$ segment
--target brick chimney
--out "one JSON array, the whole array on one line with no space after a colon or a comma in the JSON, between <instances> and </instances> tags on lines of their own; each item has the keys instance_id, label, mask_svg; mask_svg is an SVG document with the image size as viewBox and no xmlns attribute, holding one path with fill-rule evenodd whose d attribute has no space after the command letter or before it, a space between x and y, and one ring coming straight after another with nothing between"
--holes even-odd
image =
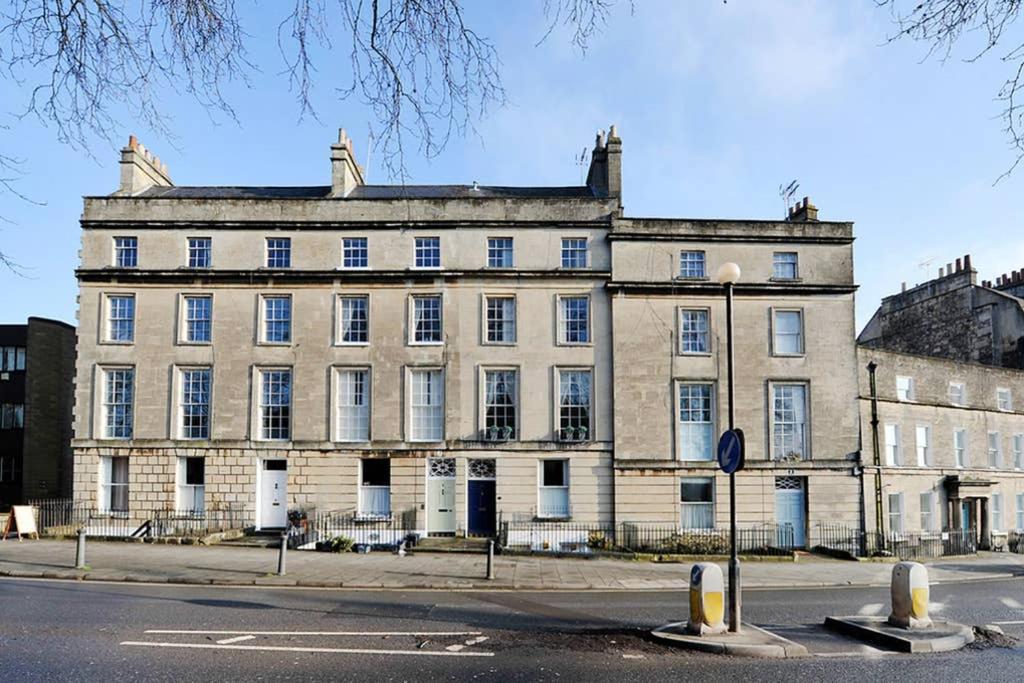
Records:
<instances>
[{"instance_id":1,"label":"brick chimney","mask_svg":"<svg viewBox=\"0 0 1024 683\"><path fill-rule=\"evenodd\" d=\"M606 140L604 131L598 132L594 148L592 152L590 166L587 178L587 185L599 196L617 200L621 208L621 166L622 144L621 138L617 135L616 126L611 125Z\"/></svg>"},{"instance_id":2,"label":"brick chimney","mask_svg":"<svg viewBox=\"0 0 1024 683\"><path fill-rule=\"evenodd\" d=\"M342 127L339 131L338 142L331 146L332 185L331 196L342 198L347 197L356 186L364 184L363 171L356 162L351 139L347 135L346 131Z\"/></svg>"},{"instance_id":3,"label":"brick chimney","mask_svg":"<svg viewBox=\"0 0 1024 683\"><path fill-rule=\"evenodd\" d=\"M804 197L802 201L789 209L789 213L788 220L792 222L818 222L818 209L810 202L809 197Z\"/></svg>"},{"instance_id":4,"label":"brick chimney","mask_svg":"<svg viewBox=\"0 0 1024 683\"><path fill-rule=\"evenodd\" d=\"M151 154L142 144L138 142L135 136L131 134L127 146L121 150L120 169L120 186L115 195L136 195L153 186L173 186L166 164L162 163L159 158Z\"/></svg>"}]
</instances>

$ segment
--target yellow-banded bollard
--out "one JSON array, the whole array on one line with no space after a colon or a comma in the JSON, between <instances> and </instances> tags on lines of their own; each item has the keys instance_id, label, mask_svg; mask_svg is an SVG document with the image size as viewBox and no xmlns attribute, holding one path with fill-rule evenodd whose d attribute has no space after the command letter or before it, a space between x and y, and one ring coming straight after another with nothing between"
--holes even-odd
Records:
<instances>
[{"instance_id":1,"label":"yellow-banded bollard","mask_svg":"<svg viewBox=\"0 0 1024 683\"><path fill-rule=\"evenodd\" d=\"M922 564L914 562L900 562L894 566L891 582L892 611L887 623L898 627L912 629L931 627L932 622L928 614L928 608L930 593L927 571Z\"/></svg>"},{"instance_id":2,"label":"yellow-banded bollard","mask_svg":"<svg viewBox=\"0 0 1024 683\"><path fill-rule=\"evenodd\" d=\"M724 580L721 568L717 564L703 562L694 564L691 569L689 595L690 608L687 629L690 633L699 635L723 633L727 630L724 621Z\"/></svg>"}]
</instances>

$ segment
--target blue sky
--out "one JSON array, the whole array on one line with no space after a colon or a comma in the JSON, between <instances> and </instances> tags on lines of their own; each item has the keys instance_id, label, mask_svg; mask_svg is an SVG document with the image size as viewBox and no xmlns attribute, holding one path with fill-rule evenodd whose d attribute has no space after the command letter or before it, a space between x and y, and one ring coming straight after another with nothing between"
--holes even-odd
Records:
<instances>
[{"instance_id":1,"label":"blue sky","mask_svg":"<svg viewBox=\"0 0 1024 683\"><path fill-rule=\"evenodd\" d=\"M1013 160L1002 133L996 94L1008 73L994 56L974 64L926 59L923 44L884 42L892 27L888 14L865 1L639 2L633 15L624 1L585 56L570 46L567 33L557 31L538 46L546 28L540 1L513 3L469 2L471 21L499 47L509 106L490 113L467 139L454 139L440 158L407 158L412 183L579 184L577 158L597 130L615 122L624 141L624 202L628 216L771 218L783 215L777 187L795 178L818 206L821 218L855 221L859 326L866 321L882 296L933 276L939 266L970 252L982 279L1024 266L1024 171L992 185ZM240 123L210 114L183 95L161 94L176 137L168 140L124 117L118 146L133 132L167 163L176 184L329 184L329 146L339 126L347 127L364 162L370 113L357 101L338 101L334 89L349 75L343 48L321 62L315 99L321 119L299 121L274 41L280 9L268 2L246 15L252 58L262 69L248 84L228 89ZM4 152L26 160L19 189L43 207L0 193L0 214L14 222L0 225L1 249L30 268L28 279L0 269L4 322L18 322L33 314L74 322L81 196L113 192L118 182L117 149L100 140L90 141L95 159L57 142L53 131L30 119L3 118L12 128L0 134ZM0 81L0 102L20 103L24 95L8 81ZM370 182L389 182L377 163L370 162Z\"/></svg>"}]
</instances>

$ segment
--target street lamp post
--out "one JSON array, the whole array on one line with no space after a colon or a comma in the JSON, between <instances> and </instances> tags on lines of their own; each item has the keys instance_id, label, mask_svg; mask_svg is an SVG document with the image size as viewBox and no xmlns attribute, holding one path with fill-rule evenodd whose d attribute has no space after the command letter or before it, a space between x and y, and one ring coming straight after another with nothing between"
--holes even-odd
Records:
<instances>
[{"instance_id":1,"label":"street lamp post","mask_svg":"<svg viewBox=\"0 0 1024 683\"><path fill-rule=\"evenodd\" d=\"M716 279L725 286L726 301L728 421L728 427L730 431L735 429L734 323L733 316L733 289L741 274L740 268L736 263L728 262L719 267ZM740 567L737 550L736 495L735 472L730 472L729 479L730 558L728 568L729 633L739 633L741 622Z\"/></svg>"}]
</instances>

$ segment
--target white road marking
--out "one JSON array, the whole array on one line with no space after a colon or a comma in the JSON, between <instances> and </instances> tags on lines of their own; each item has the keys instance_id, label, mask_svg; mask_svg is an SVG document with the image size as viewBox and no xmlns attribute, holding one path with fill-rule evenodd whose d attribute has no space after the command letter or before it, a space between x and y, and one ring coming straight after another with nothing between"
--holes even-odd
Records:
<instances>
[{"instance_id":1,"label":"white road marking","mask_svg":"<svg viewBox=\"0 0 1024 683\"><path fill-rule=\"evenodd\" d=\"M858 615L863 616L872 616L877 614L882 611L884 605L881 603L870 603L865 605L858 611Z\"/></svg>"},{"instance_id":2,"label":"white road marking","mask_svg":"<svg viewBox=\"0 0 1024 683\"><path fill-rule=\"evenodd\" d=\"M939 612L945 609L946 605L945 603L937 602L930 601L928 605L928 610L934 612Z\"/></svg>"},{"instance_id":3,"label":"white road marking","mask_svg":"<svg viewBox=\"0 0 1024 683\"><path fill-rule=\"evenodd\" d=\"M390 650L363 648L290 647L245 645L200 644L182 643L157 642L123 641L119 645L126 646L132 646L166 648L236 650L245 651L298 652L345 654L411 655L416 656L452 656L475 657L492 657L495 653L478 651L464 652L433 651L421 650Z\"/></svg>"},{"instance_id":4,"label":"white road marking","mask_svg":"<svg viewBox=\"0 0 1024 683\"><path fill-rule=\"evenodd\" d=\"M622 657L626 659L644 659L646 655L638 654L623 654Z\"/></svg>"},{"instance_id":5,"label":"white road marking","mask_svg":"<svg viewBox=\"0 0 1024 683\"><path fill-rule=\"evenodd\" d=\"M864 657L887 656L896 655L901 653L896 652L876 650L871 651L842 652L834 653L812 653L814 657L829 658L852 657Z\"/></svg>"},{"instance_id":6,"label":"white road marking","mask_svg":"<svg viewBox=\"0 0 1024 683\"><path fill-rule=\"evenodd\" d=\"M1024 620L1018 620L1014 621L995 621L991 623L998 625L1019 625L1024 624Z\"/></svg>"},{"instance_id":7,"label":"white road marking","mask_svg":"<svg viewBox=\"0 0 1024 683\"><path fill-rule=\"evenodd\" d=\"M251 640L257 637L253 635L243 635L216 641L219 644L229 644Z\"/></svg>"},{"instance_id":8,"label":"white road marking","mask_svg":"<svg viewBox=\"0 0 1024 683\"><path fill-rule=\"evenodd\" d=\"M489 639L483 635L467 640L462 644L454 644L446 647L445 649L451 652L458 652L464 649L465 647L481 643Z\"/></svg>"},{"instance_id":9,"label":"white road marking","mask_svg":"<svg viewBox=\"0 0 1024 683\"><path fill-rule=\"evenodd\" d=\"M1012 598L1007 597L1003 597L999 599L1004 605L1012 609L1024 609L1024 605L1023 605L1018 601Z\"/></svg>"},{"instance_id":10,"label":"white road marking","mask_svg":"<svg viewBox=\"0 0 1024 683\"><path fill-rule=\"evenodd\" d=\"M235 635L298 636L439 636L477 636L482 634L478 631L460 631L442 632L420 631L399 632L387 631L383 632L361 631L256 631L234 630L173 630L151 629L143 632L147 634L205 635Z\"/></svg>"}]
</instances>

